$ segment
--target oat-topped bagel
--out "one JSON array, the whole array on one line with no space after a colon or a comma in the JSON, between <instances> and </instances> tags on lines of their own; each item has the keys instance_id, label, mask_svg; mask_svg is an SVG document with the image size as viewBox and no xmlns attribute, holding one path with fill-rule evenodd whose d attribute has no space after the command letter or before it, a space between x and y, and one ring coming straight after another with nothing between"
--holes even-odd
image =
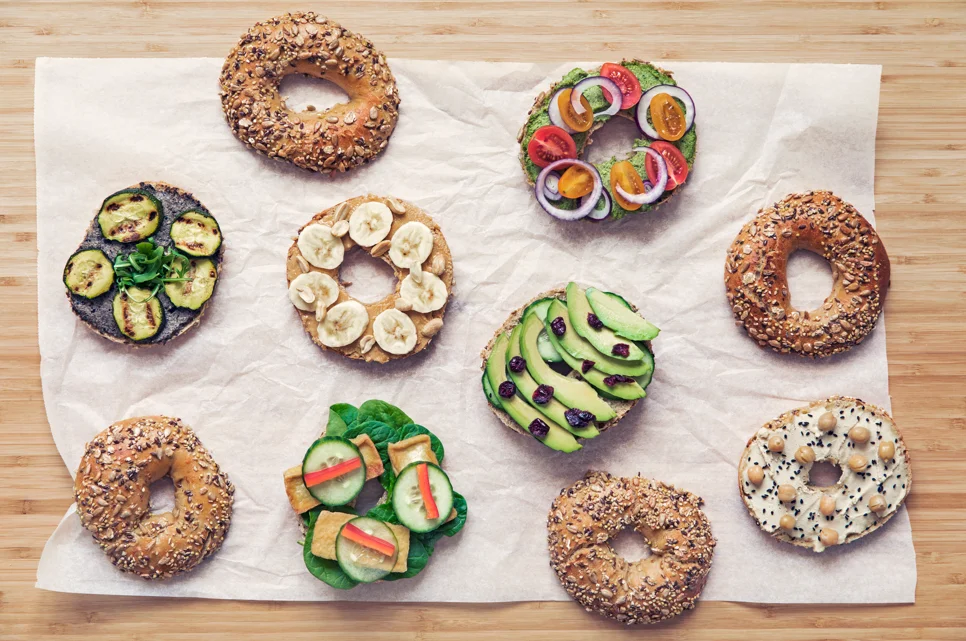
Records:
<instances>
[{"instance_id":1,"label":"oat-topped bagel","mask_svg":"<svg viewBox=\"0 0 966 641\"><path fill-rule=\"evenodd\" d=\"M590 471L584 478L562 491L552 504L548 520L548 544L552 566L567 593L588 610L627 624L660 622L694 607L704 586L712 563L715 541L707 518L701 510L702 498L659 482L640 477L618 478L604 472ZM629 526L646 538L652 555L629 563L615 552L609 541Z\"/></svg>"},{"instance_id":2,"label":"oat-topped bagel","mask_svg":"<svg viewBox=\"0 0 966 641\"><path fill-rule=\"evenodd\" d=\"M491 410L507 427L522 434L529 434L552 449L571 452L581 448L580 439L594 438L617 423L644 396L653 376L654 364L651 341L660 331L638 314L636 308L618 295L593 288L582 288L572 281L568 286L544 292L513 312L482 351L483 388Z\"/></svg>"},{"instance_id":3,"label":"oat-topped bagel","mask_svg":"<svg viewBox=\"0 0 966 641\"><path fill-rule=\"evenodd\" d=\"M82 522L116 567L148 579L163 579L192 569L221 546L230 525L234 487L191 429L178 419L161 416L146 416L119 421L100 433L88 444L75 478L75 502ZM165 476L171 476L175 490L175 508L170 513L151 514L149 485Z\"/></svg>"},{"instance_id":4,"label":"oat-topped bagel","mask_svg":"<svg viewBox=\"0 0 966 641\"><path fill-rule=\"evenodd\" d=\"M757 217L744 226L729 249L725 267L725 282L728 299L736 320L760 346L784 353L791 352L810 357L823 357L846 351L864 340L873 329L881 311L890 281L890 263L884 246L871 224L850 205L826 190L791 195L771 207L761 210ZM787 279L788 257L798 249L813 251L826 259L832 267L833 288L820 309L801 312L793 307Z\"/></svg>"},{"instance_id":5,"label":"oat-topped bagel","mask_svg":"<svg viewBox=\"0 0 966 641\"><path fill-rule=\"evenodd\" d=\"M288 252L286 268L290 300L297 310L304 328L319 347L336 351L352 359L383 363L424 350L443 326L443 319L453 285L453 262L448 246L440 228L430 216L414 205L395 198L369 195L347 200L318 214L304 226ZM357 247L393 268L397 283L393 292L380 301L364 304L352 298L338 276L345 253Z\"/></svg>"},{"instance_id":6,"label":"oat-topped bagel","mask_svg":"<svg viewBox=\"0 0 966 641\"><path fill-rule=\"evenodd\" d=\"M911 488L911 470L909 453L893 420L885 410L857 399L835 396L786 413L765 425L749 440L738 466L738 485L749 512L763 530L779 540L820 552L830 546L849 543L875 531L896 514ZM817 487L809 484L809 473L815 462L829 461L842 468L842 476L831 487Z\"/></svg>"},{"instance_id":7,"label":"oat-topped bagel","mask_svg":"<svg viewBox=\"0 0 966 641\"><path fill-rule=\"evenodd\" d=\"M282 15L253 25L226 59L220 78L223 109L234 134L248 146L266 155L287 160L302 168L326 173L346 171L369 162L385 149L398 117L399 97L395 81L384 55L368 40L313 12ZM336 105L328 110L295 112L287 107L279 91L281 79L295 72L333 82L348 94L350 102Z\"/></svg>"}]
</instances>

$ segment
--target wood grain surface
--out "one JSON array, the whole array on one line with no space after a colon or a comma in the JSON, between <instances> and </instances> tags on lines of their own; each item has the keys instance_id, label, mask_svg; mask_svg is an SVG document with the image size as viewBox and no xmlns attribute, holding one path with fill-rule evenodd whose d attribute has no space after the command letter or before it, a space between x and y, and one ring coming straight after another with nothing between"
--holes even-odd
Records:
<instances>
[{"instance_id":1,"label":"wood grain surface","mask_svg":"<svg viewBox=\"0 0 966 641\"><path fill-rule=\"evenodd\" d=\"M641 638L656 640L966 639L966 437L966 271L966 1L801 2L708 0L579 2L543 0L490 2L389 0L316 3L165 0L0 1L0 639L118 639L243 639L263 632L279 638L546 640ZM866 63L883 64L876 167L877 221L893 262L892 290L887 304L889 360L894 413L916 461L916 486L908 502L917 553L919 581L915 606L763 606L709 602L670 624L628 630L587 614L571 602L476 605L308 604L98 597L44 592L32 587L42 546L71 502L71 480L55 449L43 409L37 340L35 186L32 126L34 61L37 56L224 56L250 23L297 8L315 9L367 35L391 57L554 61L632 57L673 60ZM889 558L882 558L882 581L889 581Z\"/></svg>"}]
</instances>

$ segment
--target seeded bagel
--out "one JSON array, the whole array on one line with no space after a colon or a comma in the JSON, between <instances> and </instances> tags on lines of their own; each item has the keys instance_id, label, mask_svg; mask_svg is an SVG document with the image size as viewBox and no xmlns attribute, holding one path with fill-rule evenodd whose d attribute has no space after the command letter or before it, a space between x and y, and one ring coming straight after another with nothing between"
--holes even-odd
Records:
<instances>
[{"instance_id":1,"label":"seeded bagel","mask_svg":"<svg viewBox=\"0 0 966 641\"><path fill-rule=\"evenodd\" d=\"M736 320L760 346L779 352L819 358L847 351L864 340L872 331L880 314L890 281L890 263L884 246L871 224L850 205L826 190L790 195L773 206L759 211L758 216L744 226L729 249L725 266L725 283L728 300ZM793 307L787 279L788 257L798 249L813 251L830 262L834 282L831 293L819 309L801 312Z\"/></svg>"},{"instance_id":2,"label":"seeded bagel","mask_svg":"<svg viewBox=\"0 0 966 641\"><path fill-rule=\"evenodd\" d=\"M178 419L161 416L146 416L119 421L97 435L87 446L75 478L75 500L81 522L116 567L146 579L164 579L193 569L221 546L231 522L234 487L191 429ZM151 483L170 475L175 487L175 509L170 512L152 515L149 503Z\"/></svg>"},{"instance_id":3,"label":"seeded bagel","mask_svg":"<svg viewBox=\"0 0 966 641\"><path fill-rule=\"evenodd\" d=\"M232 131L247 146L270 157L286 160L305 169L326 173L343 172L368 163L385 149L397 122L400 101L395 80L384 55L367 39L312 11L282 15L256 24L244 35L225 61L220 78L222 106ZM348 94L349 102L336 105L324 111L295 112L288 108L279 91L281 80L294 72L333 82Z\"/></svg>"}]
</instances>

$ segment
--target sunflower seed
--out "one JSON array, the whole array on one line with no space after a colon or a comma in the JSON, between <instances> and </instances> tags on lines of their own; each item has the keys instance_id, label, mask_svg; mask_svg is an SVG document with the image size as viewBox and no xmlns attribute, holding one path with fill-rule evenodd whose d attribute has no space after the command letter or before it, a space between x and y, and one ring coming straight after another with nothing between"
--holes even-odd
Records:
<instances>
[{"instance_id":1,"label":"sunflower seed","mask_svg":"<svg viewBox=\"0 0 966 641\"><path fill-rule=\"evenodd\" d=\"M352 124L356 122L357 116L355 112L351 111L345 115L343 121L344 119L345 124Z\"/></svg>"}]
</instances>

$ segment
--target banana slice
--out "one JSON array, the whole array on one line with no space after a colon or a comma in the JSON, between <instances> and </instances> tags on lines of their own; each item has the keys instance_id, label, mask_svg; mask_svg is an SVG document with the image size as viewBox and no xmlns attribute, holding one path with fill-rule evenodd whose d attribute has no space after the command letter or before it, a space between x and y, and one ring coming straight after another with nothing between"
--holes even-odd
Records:
<instances>
[{"instance_id":1,"label":"banana slice","mask_svg":"<svg viewBox=\"0 0 966 641\"><path fill-rule=\"evenodd\" d=\"M303 257L312 265L324 269L335 269L344 261L344 247L342 239L333 235L331 227L315 223L307 226L300 232L297 243L298 248Z\"/></svg>"},{"instance_id":2,"label":"banana slice","mask_svg":"<svg viewBox=\"0 0 966 641\"><path fill-rule=\"evenodd\" d=\"M317 327L319 342L328 347L342 347L350 344L362 336L368 325L368 314L366 308L356 300L350 300L338 304L329 309L324 319Z\"/></svg>"},{"instance_id":3,"label":"banana slice","mask_svg":"<svg viewBox=\"0 0 966 641\"><path fill-rule=\"evenodd\" d=\"M415 221L406 223L397 229L392 236L389 254L392 261L399 268L408 269L416 265L421 265L429 256L432 251L434 242L432 231L425 224Z\"/></svg>"},{"instance_id":4,"label":"banana slice","mask_svg":"<svg viewBox=\"0 0 966 641\"><path fill-rule=\"evenodd\" d=\"M289 297L294 306L303 311L317 311L319 303L325 308L332 304L339 297L339 287L335 280L326 274L315 272L307 272L299 275L291 281L288 292Z\"/></svg>"},{"instance_id":5,"label":"banana slice","mask_svg":"<svg viewBox=\"0 0 966 641\"><path fill-rule=\"evenodd\" d=\"M417 331L415 325L408 315L396 309L388 309L379 314L374 321L373 328L373 333L375 340L379 347L388 353L396 355L402 355L411 352L416 345L417 337Z\"/></svg>"},{"instance_id":6,"label":"banana slice","mask_svg":"<svg viewBox=\"0 0 966 641\"><path fill-rule=\"evenodd\" d=\"M423 272L419 283L414 279L412 274L405 277L400 286L400 296L411 304L414 311L425 313L435 311L443 307L446 302L448 294L445 283L435 275L429 272Z\"/></svg>"},{"instance_id":7,"label":"banana slice","mask_svg":"<svg viewBox=\"0 0 966 641\"><path fill-rule=\"evenodd\" d=\"M391 211L387 206L379 202L371 201L359 205L352 213L349 219L349 237L359 245L365 247L370 247L385 239L389 233L393 220Z\"/></svg>"}]
</instances>

